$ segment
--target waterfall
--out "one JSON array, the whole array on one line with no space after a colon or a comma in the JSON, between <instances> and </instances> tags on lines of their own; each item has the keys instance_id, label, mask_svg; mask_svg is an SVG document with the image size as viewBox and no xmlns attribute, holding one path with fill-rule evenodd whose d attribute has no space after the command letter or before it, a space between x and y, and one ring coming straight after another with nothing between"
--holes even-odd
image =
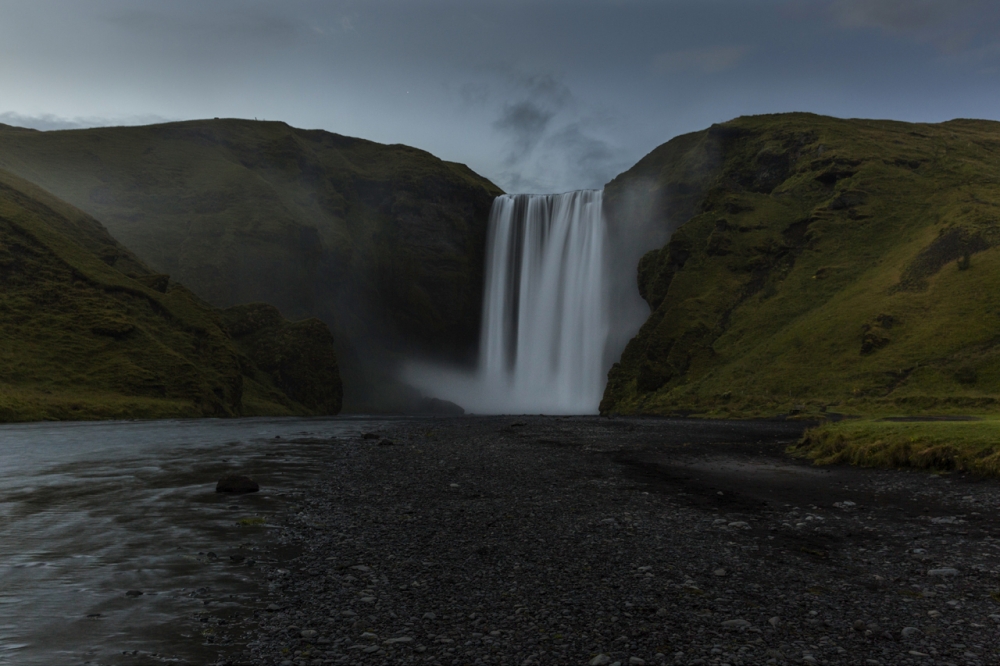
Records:
<instances>
[{"instance_id":1,"label":"waterfall","mask_svg":"<svg viewBox=\"0 0 1000 666\"><path fill-rule=\"evenodd\" d=\"M496 398L498 411L513 412L578 413L596 412L604 387L604 348L609 328L606 290L604 277L606 232L602 213L602 191L580 191L556 195L505 195L495 199L489 220L479 375L484 388Z\"/></svg>"},{"instance_id":2,"label":"waterfall","mask_svg":"<svg viewBox=\"0 0 1000 666\"><path fill-rule=\"evenodd\" d=\"M430 395L450 400L475 413L511 413L582 414L597 413L605 382L611 313L618 311L609 301L608 258L609 238L602 210L602 191L587 190L555 195L503 195L494 200L488 224L483 308L478 369L473 373L413 362L404 370L406 380Z\"/></svg>"}]
</instances>

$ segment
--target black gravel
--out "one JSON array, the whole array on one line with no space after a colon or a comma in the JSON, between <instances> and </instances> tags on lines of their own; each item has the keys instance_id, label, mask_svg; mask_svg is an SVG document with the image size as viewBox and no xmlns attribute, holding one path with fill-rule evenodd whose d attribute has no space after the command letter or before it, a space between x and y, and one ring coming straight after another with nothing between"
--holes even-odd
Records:
<instances>
[{"instance_id":1,"label":"black gravel","mask_svg":"<svg viewBox=\"0 0 1000 666\"><path fill-rule=\"evenodd\" d=\"M916 472L813 467L782 453L799 436L800 424L533 417L469 417L394 422L384 431L316 443L317 474L268 522L280 525L250 563L263 588L258 606L220 629L214 639L232 646L222 663L263 665L346 664L909 664L1000 664L1000 485L996 481Z\"/></svg>"}]
</instances>

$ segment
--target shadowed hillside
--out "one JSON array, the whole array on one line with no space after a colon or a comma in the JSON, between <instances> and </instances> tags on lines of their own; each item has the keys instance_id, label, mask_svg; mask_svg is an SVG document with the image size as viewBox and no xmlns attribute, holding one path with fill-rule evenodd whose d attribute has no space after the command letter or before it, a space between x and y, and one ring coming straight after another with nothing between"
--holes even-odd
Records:
<instances>
[{"instance_id":1,"label":"shadowed hillside","mask_svg":"<svg viewBox=\"0 0 1000 666\"><path fill-rule=\"evenodd\" d=\"M653 312L612 369L601 407L602 413L722 413L742 416L833 411L900 412L994 410L1000 393L1000 140L1000 123L960 120L934 125L885 121L839 120L805 113L742 118L665 143L607 186L605 202L613 222L635 216L677 229L666 246L643 256L638 268L638 288Z\"/></svg>"},{"instance_id":2,"label":"shadowed hillside","mask_svg":"<svg viewBox=\"0 0 1000 666\"><path fill-rule=\"evenodd\" d=\"M312 332L314 367L297 369L296 381L307 385L311 375L322 374L329 384L313 392L289 390L289 382L267 365L243 352L223 327L218 314L183 287L154 272L113 239L97 221L32 184L0 170L0 421L20 420L255 415L333 414L339 411L339 380L328 329ZM276 333L320 323L273 321L270 329ZM279 347L286 344L278 334L267 343ZM240 316L227 314L227 326Z\"/></svg>"},{"instance_id":3,"label":"shadowed hillside","mask_svg":"<svg viewBox=\"0 0 1000 666\"><path fill-rule=\"evenodd\" d=\"M0 165L45 188L103 221L112 235L157 271L170 275L218 308L258 301L274 304L287 318L318 317L333 328L349 400L354 409L387 408L411 398L389 379L396 360L404 353L468 363L474 358L479 331L483 254L488 213L497 188L462 165L441 161L426 152L400 145L389 146L320 131L299 130L277 122L206 120L151 126L46 132L0 127Z\"/></svg>"}]
</instances>

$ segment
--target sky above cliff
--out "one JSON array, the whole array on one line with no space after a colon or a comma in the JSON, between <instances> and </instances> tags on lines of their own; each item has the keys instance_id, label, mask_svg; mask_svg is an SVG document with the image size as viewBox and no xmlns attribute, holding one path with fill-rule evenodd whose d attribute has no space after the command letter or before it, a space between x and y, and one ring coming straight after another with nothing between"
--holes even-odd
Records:
<instances>
[{"instance_id":1,"label":"sky above cliff","mask_svg":"<svg viewBox=\"0 0 1000 666\"><path fill-rule=\"evenodd\" d=\"M227 0L31 0L0 0L0 122L46 129L215 117L257 118L422 148L443 158L465 163L509 191L545 192L598 187L671 137L746 114L804 110L843 117L868 117L933 122L959 117L1000 119L1000 5L993 0Z\"/></svg>"}]
</instances>

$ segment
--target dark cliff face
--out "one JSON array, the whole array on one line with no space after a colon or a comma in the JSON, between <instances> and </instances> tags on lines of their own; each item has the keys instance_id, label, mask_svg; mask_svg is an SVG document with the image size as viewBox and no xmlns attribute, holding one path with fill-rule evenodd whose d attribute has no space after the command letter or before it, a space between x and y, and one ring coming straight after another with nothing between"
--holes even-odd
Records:
<instances>
[{"instance_id":1,"label":"dark cliff face","mask_svg":"<svg viewBox=\"0 0 1000 666\"><path fill-rule=\"evenodd\" d=\"M343 393L331 333L325 324L316 319L288 322L273 306L257 303L228 308L220 313L225 330L235 342L238 348L254 365L248 369L262 385L271 384L297 403L318 415L335 415L341 411Z\"/></svg>"},{"instance_id":2,"label":"dark cliff face","mask_svg":"<svg viewBox=\"0 0 1000 666\"><path fill-rule=\"evenodd\" d=\"M333 402L316 403L290 389L292 382L276 377L274 367L258 367L234 342L221 323L218 313L182 286L153 271L111 237L95 219L28 182L0 170L0 350L0 420L187 417L331 413ZM308 347L315 364L302 376L336 375L337 367L328 328L320 324L278 322L271 327L277 332L309 325L309 331L286 343L286 334L263 340L281 356Z\"/></svg>"},{"instance_id":3,"label":"dark cliff face","mask_svg":"<svg viewBox=\"0 0 1000 666\"><path fill-rule=\"evenodd\" d=\"M996 336L994 295L1000 287L1000 190L995 175L1000 169L1000 124L984 121L956 121L934 125L834 119L804 113L743 118L665 143L606 187L605 200L611 224L640 223L674 231L669 243L644 255L638 263L636 288L649 305L651 315L611 369L601 409L605 413L699 413L743 416L830 410L893 410L990 408L1000 396L1000 350Z\"/></svg>"},{"instance_id":4,"label":"dark cliff face","mask_svg":"<svg viewBox=\"0 0 1000 666\"><path fill-rule=\"evenodd\" d=\"M379 407L379 382L387 382L397 360L412 355L469 363L474 360L479 330L484 245L489 208L500 190L462 165L444 162L423 151L399 145L388 146L320 131L297 130L282 123L221 120L177 123L158 126L41 133L0 129L0 165L28 178L100 219L117 239L156 270L170 275L219 308L258 301L270 303L290 318L317 317L332 327L345 377L346 400L358 409Z\"/></svg>"}]
</instances>

